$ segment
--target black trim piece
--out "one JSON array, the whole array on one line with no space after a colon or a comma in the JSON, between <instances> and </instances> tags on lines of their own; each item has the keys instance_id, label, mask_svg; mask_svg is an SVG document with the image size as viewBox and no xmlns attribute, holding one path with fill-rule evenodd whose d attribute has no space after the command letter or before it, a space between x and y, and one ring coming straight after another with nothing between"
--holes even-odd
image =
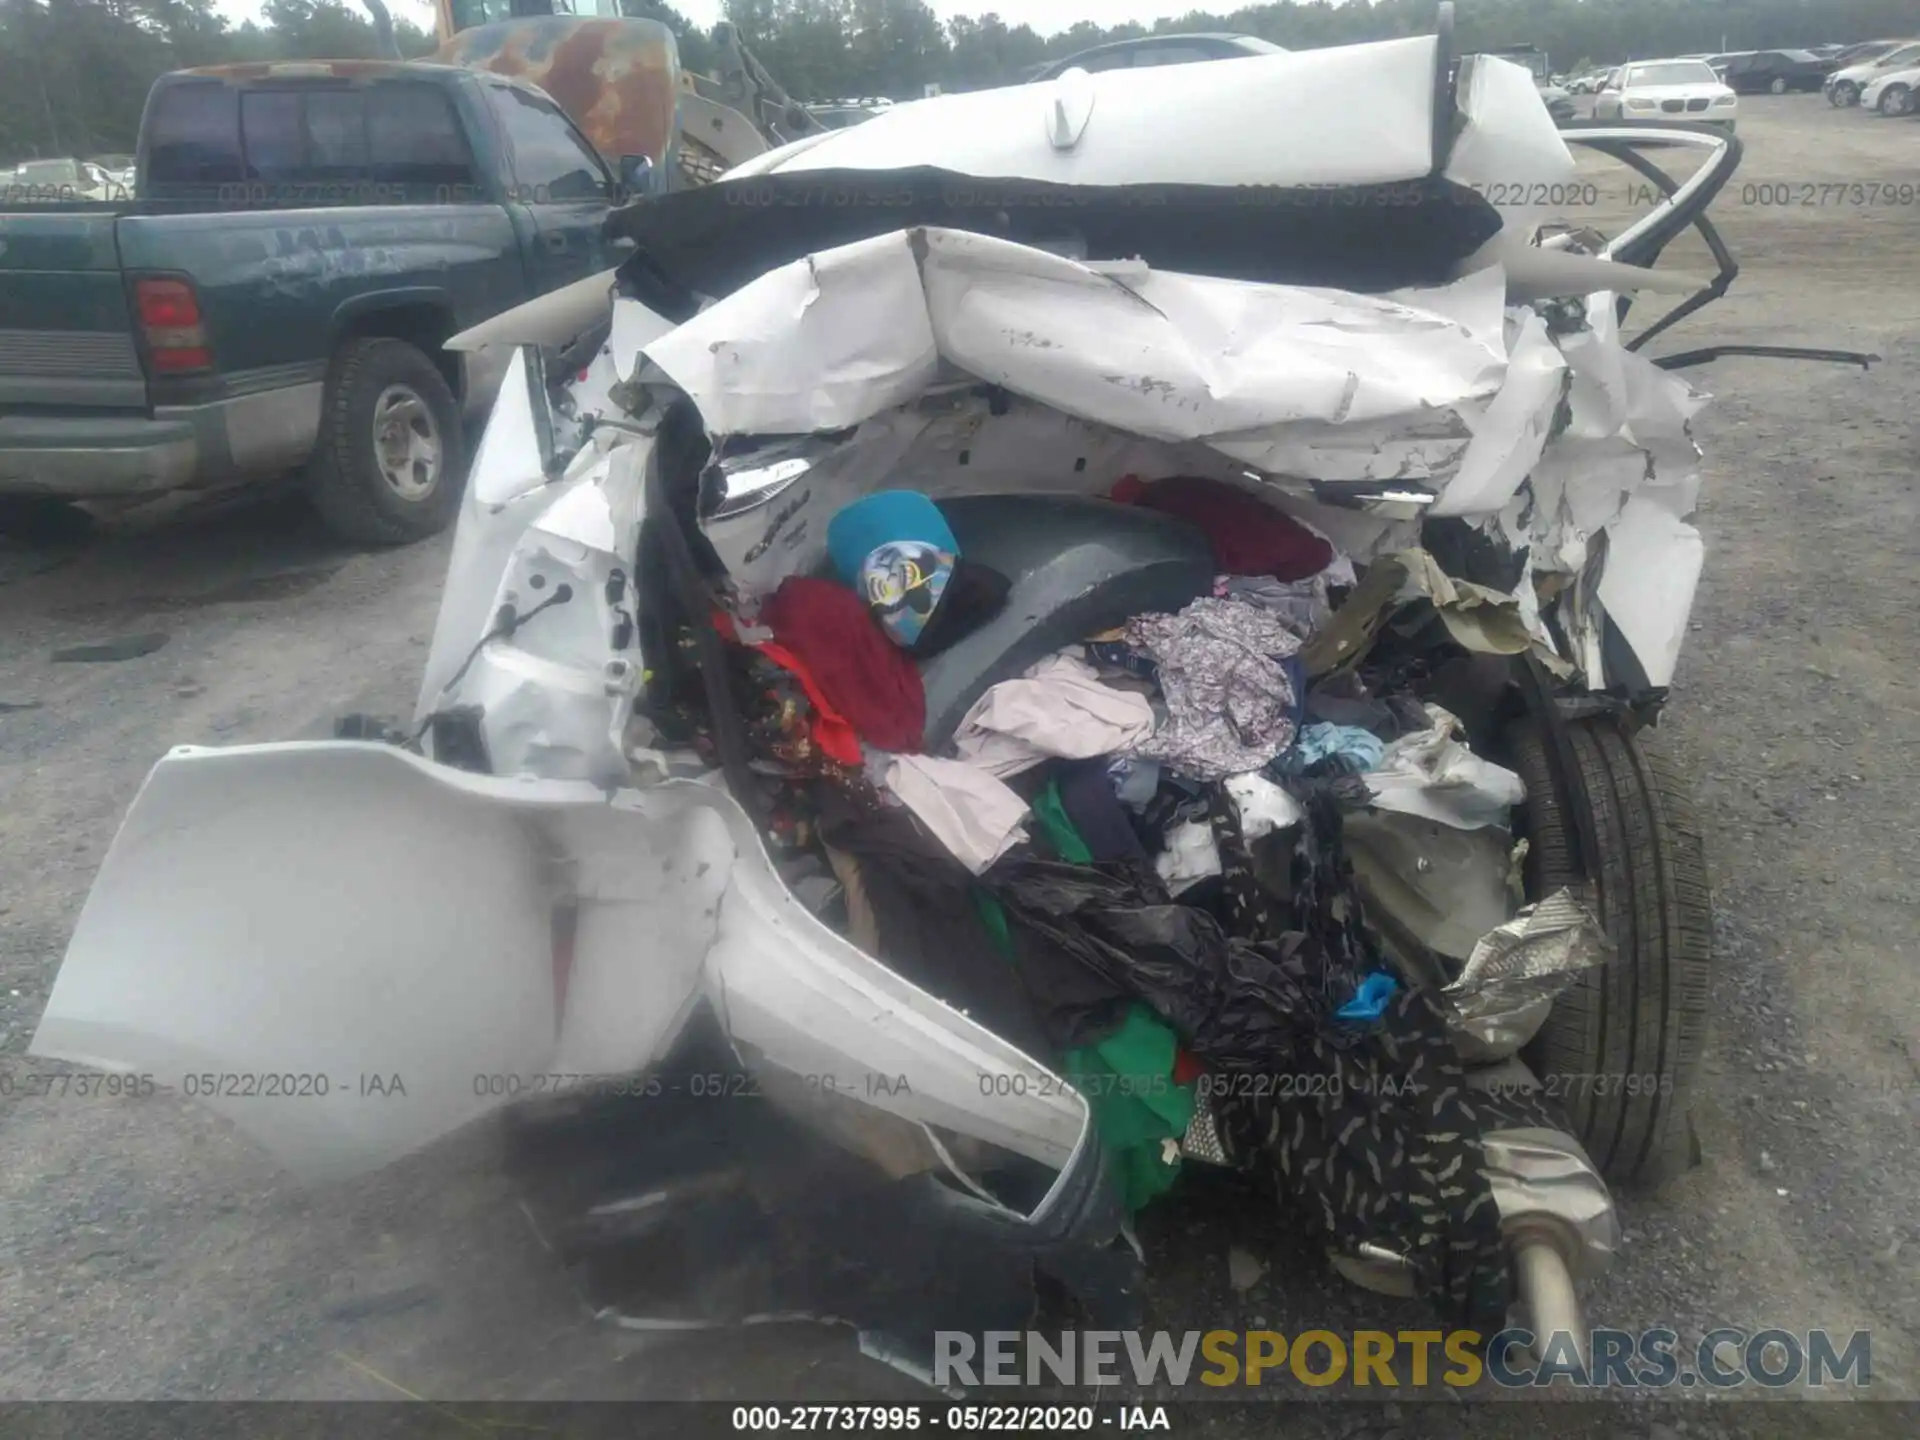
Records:
<instances>
[{"instance_id":1,"label":"black trim piece","mask_svg":"<svg viewBox=\"0 0 1920 1440\"><path fill-rule=\"evenodd\" d=\"M1567 729L1567 718L1556 703L1551 680L1537 656L1528 653L1515 657L1515 674L1529 713L1542 730L1546 760L1560 810L1567 819L1568 862L1575 879L1587 884L1593 880L1600 849L1591 806Z\"/></svg>"},{"instance_id":2,"label":"black trim piece","mask_svg":"<svg viewBox=\"0 0 1920 1440\"><path fill-rule=\"evenodd\" d=\"M1664 369L1680 369L1712 362L1722 358L1739 356L1817 361L1857 365L1864 370L1884 359L1878 354L1806 347L1733 344L1724 344L1692 350L1654 359L1654 363Z\"/></svg>"},{"instance_id":3,"label":"black trim piece","mask_svg":"<svg viewBox=\"0 0 1920 1440\"><path fill-rule=\"evenodd\" d=\"M1642 661L1621 629L1611 615L1602 614L1601 659L1610 690L1616 688L1630 697L1642 696L1653 688Z\"/></svg>"},{"instance_id":4,"label":"black trim piece","mask_svg":"<svg viewBox=\"0 0 1920 1440\"><path fill-rule=\"evenodd\" d=\"M891 170L801 170L737 179L641 200L609 216L607 234L633 239L640 248L619 267L622 293L726 296L783 264L880 235L924 228L958 229L1044 249L1074 240L1090 261L1139 259L1152 267L1230 279L1318 286L1370 293L1450 282L1459 265L1499 232L1503 218L1481 193L1441 177L1423 176L1393 183L1332 188L1160 184L1093 186L1015 179L982 179L930 166Z\"/></svg>"},{"instance_id":5,"label":"black trim piece","mask_svg":"<svg viewBox=\"0 0 1920 1440\"><path fill-rule=\"evenodd\" d=\"M1705 213L1740 163L1744 150L1738 138L1706 125L1648 122L1650 128L1663 128L1713 134L1729 147L1718 159L1722 169L1710 177L1698 193L1647 234L1608 257L1619 262L1652 269L1667 246L1688 228L1697 228L1719 268L1709 287L1687 298L1630 341L1625 348L1636 351L1653 338L1725 294L1741 271L1738 263ZM1627 141L1592 139L1581 142L1627 165L1658 186L1668 200L1676 194L1681 184ZM1576 122L1561 129L1576 138L1581 127L1620 128L1615 122ZM1623 323L1636 298L1631 294L1621 294L1617 303L1616 320Z\"/></svg>"},{"instance_id":6,"label":"black trim piece","mask_svg":"<svg viewBox=\"0 0 1920 1440\"><path fill-rule=\"evenodd\" d=\"M718 601L699 570L682 523L669 500L661 459L663 450L679 448L656 443L647 461L645 526L650 527L671 574L671 579L692 636L717 750L728 788L763 838L769 833L767 807L751 767L745 727L736 707L728 676L724 643L712 622Z\"/></svg>"},{"instance_id":7,"label":"black trim piece","mask_svg":"<svg viewBox=\"0 0 1920 1440\"><path fill-rule=\"evenodd\" d=\"M1441 0L1437 11L1435 29L1436 45L1434 91L1432 99L1431 176L1439 180L1446 170L1457 133L1457 63L1454 46L1455 7L1451 0Z\"/></svg>"}]
</instances>

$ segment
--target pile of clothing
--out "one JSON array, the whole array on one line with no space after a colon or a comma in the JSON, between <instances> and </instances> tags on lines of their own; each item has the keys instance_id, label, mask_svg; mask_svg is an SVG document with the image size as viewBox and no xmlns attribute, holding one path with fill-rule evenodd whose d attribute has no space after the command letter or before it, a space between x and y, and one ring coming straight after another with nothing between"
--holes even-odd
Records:
<instances>
[{"instance_id":1,"label":"pile of clothing","mask_svg":"<svg viewBox=\"0 0 1920 1440\"><path fill-rule=\"evenodd\" d=\"M1335 1249L1384 1244L1407 1256L1426 1296L1456 1324L1499 1322L1511 1297L1507 1260L1478 1137L1502 1126L1562 1124L1525 1095L1480 1096L1464 1080L1486 1017L1502 1011L1466 974L1481 941L1516 914L1509 812L1524 796L1518 776L1473 754L1446 699L1467 709L1484 689L1484 666L1531 643L1509 595L1448 574L1426 549L1380 557L1360 576L1322 535L1248 493L1215 480L1128 481L1110 496L1199 527L1212 549L1217 579L1177 611L1135 615L987 688L950 739L928 753L920 664L993 619L1007 602L1010 580L962 554L937 503L912 491L869 494L834 514L827 538L832 574L791 575L757 604L720 616L757 769L774 793L772 829L789 881L864 950L1068 1078L1086 1100L1134 1210L1166 1192L1197 1129L1221 1159L1272 1176ZM1436 893L1426 855L1439 856L1450 893Z\"/></svg>"}]
</instances>

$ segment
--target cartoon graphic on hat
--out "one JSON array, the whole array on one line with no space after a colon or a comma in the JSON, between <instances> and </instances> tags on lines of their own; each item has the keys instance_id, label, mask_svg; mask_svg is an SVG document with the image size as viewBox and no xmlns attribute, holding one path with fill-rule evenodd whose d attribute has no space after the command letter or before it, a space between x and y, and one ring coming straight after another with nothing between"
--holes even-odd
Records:
<instances>
[{"instance_id":1,"label":"cartoon graphic on hat","mask_svg":"<svg viewBox=\"0 0 1920 1440\"><path fill-rule=\"evenodd\" d=\"M956 556L922 540L896 540L877 546L860 566L859 587L876 618L898 644L910 649L917 643L951 577Z\"/></svg>"},{"instance_id":2,"label":"cartoon graphic on hat","mask_svg":"<svg viewBox=\"0 0 1920 1440\"><path fill-rule=\"evenodd\" d=\"M894 642L911 650L923 633L951 579L960 549L944 517L928 497L912 491L881 491L846 505L829 523L828 544L832 560L845 582L857 589Z\"/></svg>"}]
</instances>

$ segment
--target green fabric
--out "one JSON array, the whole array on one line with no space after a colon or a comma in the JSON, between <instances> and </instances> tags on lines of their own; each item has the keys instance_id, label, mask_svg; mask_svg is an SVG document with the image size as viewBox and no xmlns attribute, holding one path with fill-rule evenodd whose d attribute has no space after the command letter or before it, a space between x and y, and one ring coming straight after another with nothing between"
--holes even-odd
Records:
<instances>
[{"instance_id":1,"label":"green fabric","mask_svg":"<svg viewBox=\"0 0 1920 1440\"><path fill-rule=\"evenodd\" d=\"M1170 1159L1165 1141L1183 1137L1193 1117L1194 1089L1172 1081L1177 1044L1173 1031L1145 1004L1134 1004L1113 1033L1091 1045L1070 1050L1061 1057L1062 1072L1088 1104L1096 1128L1113 1161L1123 1200L1130 1212L1137 1211L1171 1186L1180 1169L1177 1152ZM1066 863L1091 864L1094 858L1065 811L1055 782L1050 782L1031 807L1049 846ZM1014 953L1007 917L999 901L985 890L974 890L975 905L993 942L1010 961Z\"/></svg>"},{"instance_id":2,"label":"green fabric","mask_svg":"<svg viewBox=\"0 0 1920 1440\"><path fill-rule=\"evenodd\" d=\"M1032 809L1034 815L1041 823L1045 837L1060 860L1071 864L1090 865L1094 863L1094 857L1068 816L1055 780L1049 780L1048 785L1033 802Z\"/></svg>"},{"instance_id":3,"label":"green fabric","mask_svg":"<svg viewBox=\"0 0 1920 1440\"><path fill-rule=\"evenodd\" d=\"M1164 1141L1183 1137L1194 1115L1193 1087L1174 1083L1172 1076L1176 1043L1173 1033L1146 1005L1134 1005L1117 1031L1096 1044L1067 1052L1063 1057L1063 1071L1089 1104L1098 1132L1117 1162L1123 1198L1130 1211L1137 1211L1170 1187L1180 1171L1177 1151L1170 1156Z\"/></svg>"}]
</instances>

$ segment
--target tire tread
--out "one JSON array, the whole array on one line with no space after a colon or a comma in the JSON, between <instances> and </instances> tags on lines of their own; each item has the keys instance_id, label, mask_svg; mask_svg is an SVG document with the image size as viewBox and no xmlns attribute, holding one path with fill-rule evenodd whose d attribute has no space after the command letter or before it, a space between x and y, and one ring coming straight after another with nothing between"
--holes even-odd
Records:
<instances>
[{"instance_id":1,"label":"tire tread","mask_svg":"<svg viewBox=\"0 0 1920 1440\"><path fill-rule=\"evenodd\" d=\"M1658 1181L1683 1160L1687 1135L1686 1121L1710 1022L1712 952L1711 895L1701 834L1686 785L1667 756L1641 744L1609 719L1568 724L1572 753L1589 803L1598 850L1591 884L1575 885L1568 825L1552 787L1544 736L1531 724L1515 728L1513 758L1529 793L1524 818L1531 845L1527 868L1534 899L1569 885L1591 905L1617 947L1616 961L1581 978L1559 998L1527 1056L1552 1092L1562 1096L1574 1130L1602 1171L1615 1178ZM1629 1094L1622 1076L1671 1076L1671 1093Z\"/></svg>"}]
</instances>

